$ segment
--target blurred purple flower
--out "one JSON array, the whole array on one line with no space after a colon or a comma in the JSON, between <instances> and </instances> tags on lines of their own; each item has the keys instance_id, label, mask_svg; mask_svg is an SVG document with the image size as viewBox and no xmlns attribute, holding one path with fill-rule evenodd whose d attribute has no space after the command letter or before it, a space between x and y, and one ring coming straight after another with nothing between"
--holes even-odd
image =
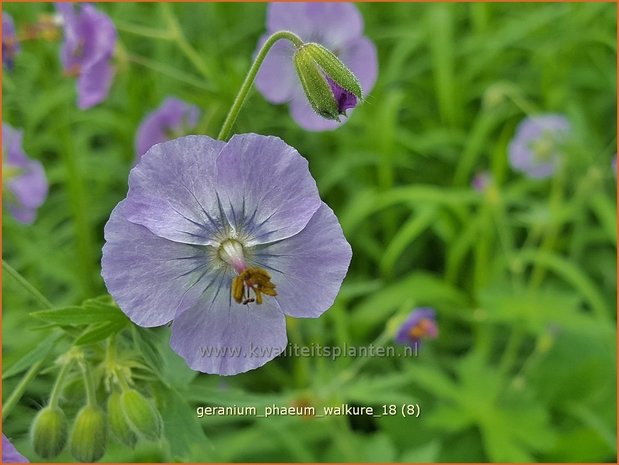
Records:
<instances>
[{"instance_id":1,"label":"blurred purple flower","mask_svg":"<svg viewBox=\"0 0 619 465\"><path fill-rule=\"evenodd\" d=\"M6 204L17 221L26 224L32 223L36 216L37 209L45 200L48 190L48 185L44 170L39 161L29 159L22 148L22 132L3 122L2 130L3 174L3 181L6 188Z\"/></svg>"},{"instance_id":2,"label":"blurred purple flower","mask_svg":"<svg viewBox=\"0 0 619 465\"><path fill-rule=\"evenodd\" d=\"M2 14L2 58L3 66L10 70L13 69L15 54L20 50L20 46L16 36L15 26L12 18L8 13L4 12Z\"/></svg>"},{"instance_id":3,"label":"blurred purple flower","mask_svg":"<svg viewBox=\"0 0 619 465\"><path fill-rule=\"evenodd\" d=\"M161 326L173 320L171 347L184 358L192 369L210 373L230 375L257 368L281 353L287 345L285 315L296 317L318 317L332 305L351 260L351 249L333 212L321 200L305 159L279 138L245 134L233 136L227 143L204 136L187 136L153 146L140 160L129 176L129 194L115 207L105 228L106 243L103 249L102 274L108 289L121 308L136 324L147 327Z\"/></svg>"},{"instance_id":4,"label":"blurred purple flower","mask_svg":"<svg viewBox=\"0 0 619 465\"><path fill-rule=\"evenodd\" d=\"M27 463L30 461L19 453L16 449L3 433L2 436L2 463Z\"/></svg>"},{"instance_id":5,"label":"blurred purple flower","mask_svg":"<svg viewBox=\"0 0 619 465\"><path fill-rule=\"evenodd\" d=\"M346 3L269 3L267 13L267 31L261 38L258 45L258 50L270 35L281 30L288 30L297 34L306 42L317 42L332 51L357 77L365 95L372 89L376 81L378 68L376 46L363 35L363 18L355 5ZM293 64L294 47L288 41L279 41L273 47L267 56L256 78L256 87L269 102L276 104L290 102L291 117L303 128L312 131L332 130L343 124L334 120L325 119L314 112L309 104L295 71ZM356 103L348 94L340 103L340 96L336 96L342 110L353 108Z\"/></svg>"},{"instance_id":6,"label":"blurred purple flower","mask_svg":"<svg viewBox=\"0 0 619 465\"><path fill-rule=\"evenodd\" d=\"M524 173L533 178L546 178L552 176L558 165L563 154L562 147L570 130L570 123L564 116L556 114L546 114L528 117L519 124L516 133L509 146L509 159L513 168Z\"/></svg>"},{"instance_id":7,"label":"blurred purple flower","mask_svg":"<svg viewBox=\"0 0 619 465\"><path fill-rule=\"evenodd\" d=\"M406 320L400 327L395 337L395 341L400 344L413 346L420 343L421 340L426 338L435 339L438 335L438 328L434 309L424 307L415 309L411 312Z\"/></svg>"},{"instance_id":8,"label":"blurred purple flower","mask_svg":"<svg viewBox=\"0 0 619 465\"><path fill-rule=\"evenodd\" d=\"M147 115L143 120L138 129L135 143L137 155L139 158L153 145L185 135L195 128L200 116L200 111L198 107L173 97L167 97L159 107Z\"/></svg>"},{"instance_id":9,"label":"blurred purple flower","mask_svg":"<svg viewBox=\"0 0 619 465\"><path fill-rule=\"evenodd\" d=\"M611 162L612 169L615 176L616 178L617 174L617 154L615 154Z\"/></svg>"},{"instance_id":10,"label":"blurred purple flower","mask_svg":"<svg viewBox=\"0 0 619 465\"><path fill-rule=\"evenodd\" d=\"M117 32L112 22L108 16L89 4L56 3L56 7L63 20L65 37L61 53L61 57L65 73L72 76L77 76L78 100L79 109L87 109L102 102L108 95L111 85L114 72L111 61L117 38Z\"/></svg>"},{"instance_id":11,"label":"blurred purple flower","mask_svg":"<svg viewBox=\"0 0 619 465\"><path fill-rule=\"evenodd\" d=\"M479 192L484 192L490 184L492 180L492 174L488 171L481 171L477 172L471 183L473 189Z\"/></svg>"}]
</instances>

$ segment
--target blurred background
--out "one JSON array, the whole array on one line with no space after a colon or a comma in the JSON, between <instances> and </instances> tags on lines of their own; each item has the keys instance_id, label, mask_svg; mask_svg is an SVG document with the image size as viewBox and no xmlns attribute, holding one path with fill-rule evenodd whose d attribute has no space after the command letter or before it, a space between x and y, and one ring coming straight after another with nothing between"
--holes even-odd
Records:
<instances>
[{"instance_id":1,"label":"blurred background","mask_svg":"<svg viewBox=\"0 0 619 465\"><path fill-rule=\"evenodd\" d=\"M432 307L436 312L439 338L424 342L417 357L345 358L280 357L259 369L230 378L194 373L168 348L169 327L138 332L144 344L131 346L150 366L135 386L154 400L164 421L164 438L156 442L139 440L134 450L110 439L103 461L374 461L443 462L616 461L616 172L611 165L616 152L616 5L608 3L504 4L384 4L358 3L365 22L364 34L376 44L379 64L378 81L366 101L339 130L319 133L305 132L292 121L286 105L271 105L254 90L236 124L236 131L278 135L308 159L322 198L334 210L353 249L353 261L335 305L319 319L288 321L289 340L301 346L391 344L399 323L415 307ZM108 99L87 111L77 108L74 79L65 75L58 55L62 36L23 41L12 70L3 72L3 122L24 130L24 151L43 164L50 184L49 194L32 225L18 223L3 209L3 259L57 308L76 304L107 293L99 272L103 229L113 207L126 195L128 174L135 161L134 139L141 120L171 95L198 106L202 112L196 133L215 137L249 67L258 39L265 31L266 4L105 4L95 6L110 16L120 33L115 55L116 74ZM28 439L28 430L39 408L47 402L57 371L52 362L68 350L83 327L53 327L29 315L43 307L6 269L3 275L3 402L22 384L23 396L3 421L3 431L29 460L39 461ZM511 168L507 151L519 123L532 114L563 114L571 126L560 169L547 179L533 179ZM345 417L196 417L197 406L340 405L420 405L421 416ZM13 17L18 33L54 11L53 5L3 3L3 10ZM61 404L70 420L84 401L78 378L68 385ZM88 347L93 361L100 360L105 340ZM54 460L73 461L66 450ZM23 381L35 362L41 368ZM488 182L473 184L480 172ZM126 327L120 338L138 331Z\"/></svg>"}]
</instances>

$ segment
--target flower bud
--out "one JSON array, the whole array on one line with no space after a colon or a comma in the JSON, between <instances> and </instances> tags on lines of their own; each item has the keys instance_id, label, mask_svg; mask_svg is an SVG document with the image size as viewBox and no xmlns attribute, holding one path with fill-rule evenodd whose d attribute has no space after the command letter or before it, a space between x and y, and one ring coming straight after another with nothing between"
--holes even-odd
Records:
<instances>
[{"instance_id":1,"label":"flower bud","mask_svg":"<svg viewBox=\"0 0 619 465\"><path fill-rule=\"evenodd\" d=\"M124 415L121 403L121 393L114 391L109 397L107 403L107 412L108 424L111 431L118 440L124 444L132 448L134 447L137 440L137 436L132 430Z\"/></svg>"},{"instance_id":2,"label":"flower bud","mask_svg":"<svg viewBox=\"0 0 619 465\"><path fill-rule=\"evenodd\" d=\"M104 413L98 406L86 405L77 413L70 438L70 447L71 453L76 460L83 462L92 462L101 458L105 452L107 437L106 422Z\"/></svg>"},{"instance_id":3,"label":"flower bud","mask_svg":"<svg viewBox=\"0 0 619 465\"><path fill-rule=\"evenodd\" d=\"M345 110L353 108L357 105L358 100L362 99L362 89L356 77L337 56L321 45L316 43L309 43L301 45L295 52L294 57L295 67L309 102L315 112L325 118L340 121L339 116L346 114Z\"/></svg>"},{"instance_id":4,"label":"flower bud","mask_svg":"<svg viewBox=\"0 0 619 465\"><path fill-rule=\"evenodd\" d=\"M48 406L39 411L31 427L31 440L34 451L40 456L45 459L50 459L56 457L63 449L66 443L67 437L67 420L63 411L57 407Z\"/></svg>"},{"instance_id":5,"label":"flower bud","mask_svg":"<svg viewBox=\"0 0 619 465\"><path fill-rule=\"evenodd\" d=\"M137 391L133 389L128 389L121 394L121 405L126 419L135 432L139 433L147 439L152 440L156 440L160 438L162 431L162 421L158 412L150 401L149 401Z\"/></svg>"}]
</instances>

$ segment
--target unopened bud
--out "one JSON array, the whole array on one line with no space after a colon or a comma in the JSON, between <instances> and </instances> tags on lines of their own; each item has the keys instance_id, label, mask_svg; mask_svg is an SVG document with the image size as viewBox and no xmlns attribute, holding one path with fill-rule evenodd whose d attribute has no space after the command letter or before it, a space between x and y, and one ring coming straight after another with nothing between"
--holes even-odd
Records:
<instances>
[{"instance_id":1,"label":"unopened bud","mask_svg":"<svg viewBox=\"0 0 619 465\"><path fill-rule=\"evenodd\" d=\"M102 457L106 449L107 435L105 416L103 412L98 406L86 405L77 413L70 438L70 447L71 453L76 460L83 462L92 462L96 461Z\"/></svg>"},{"instance_id":2,"label":"unopened bud","mask_svg":"<svg viewBox=\"0 0 619 465\"><path fill-rule=\"evenodd\" d=\"M133 430L149 440L156 440L160 438L162 431L162 421L158 411L155 408L150 401L137 391L133 389L128 389L121 394L121 405L126 418Z\"/></svg>"},{"instance_id":3,"label":"unopened bud","mask_svg":"<svg viewBox=\"0 0 619 465\"><path fill-rule=\"evenodd\" d=\"M67 440L67 420L65 414L60 408L48 406L39 411L33 422L31 429L31 440L34 451L43 458L48 459L56 457L63 449Z\"/></svg>"},{"instance_id":4,"label":"unopened bud","mask_svg":"<svg viewBox=\"0 0 619 465\"><path fill-rule=\"evenodd\" d=\"M114 436L122 443L132 448L134 447L137 440L137 436L132 430L124 415L121 403L121 393L114 391L109 397L107 403L107 416L110 429Z\"/></svg>"},{"instance_id":5,"label":"unopened bud","mask_svg":"<svg viewBox=\"0 0 619 465\"><path fill-rule=\"evenodd\" d=\"M339 116L346 114L345 110L355 107L362 98L362 89L356 77L336 55L318 43L308 43L302 45L295 51L294 58L295 67L308 100L314 111L324 118L340 121Z\"/></svg>"}]
</instances>

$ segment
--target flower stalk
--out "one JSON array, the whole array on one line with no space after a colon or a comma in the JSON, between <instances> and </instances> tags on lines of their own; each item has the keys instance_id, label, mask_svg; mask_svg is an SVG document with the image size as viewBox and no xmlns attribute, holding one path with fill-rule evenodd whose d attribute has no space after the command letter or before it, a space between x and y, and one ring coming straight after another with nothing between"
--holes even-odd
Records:
<instances>
[{"instance_id":1,"label":"flower stalk","mask_svg":"<svg viewBox=\"0 0 619 465\"><path fill-rule=\"evenodd\" d=\"M278 31L270 36L265 42L257 55L244 80L217 137L220 140L226 140L230 137L232 128L244 103L260 68L269 51L276 42L282 39L289 40L297 49L304 44L301 38L292 32L288 31Z\"/></svg>"}]
</instances>

